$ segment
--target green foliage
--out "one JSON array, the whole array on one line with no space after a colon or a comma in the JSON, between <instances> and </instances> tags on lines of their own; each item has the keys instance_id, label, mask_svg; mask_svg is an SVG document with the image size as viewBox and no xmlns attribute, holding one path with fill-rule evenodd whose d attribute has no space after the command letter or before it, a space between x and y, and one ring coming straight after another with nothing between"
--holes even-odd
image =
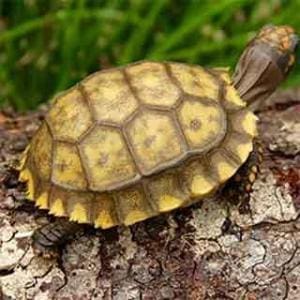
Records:
<instances>
[{"instance_id":1,"label":"green foliage","mask_svg":"<svg viewBox=\"0 0 300 300\"><path fill-rule=\"evenodd\" d=\"M233 67L246 43L262 25L267 23L288 24L300 29L300 0L191 0L187 1L181 0L53 0L0 0L0 105L9 104L20 110L33 109L40 103L46 101L56 93L69 87L93 71L142 59L173 60L205 65L228 66ZM295 85L300 83L300 72L295 69L287 84Z\"/></svg>"}]
</instances>

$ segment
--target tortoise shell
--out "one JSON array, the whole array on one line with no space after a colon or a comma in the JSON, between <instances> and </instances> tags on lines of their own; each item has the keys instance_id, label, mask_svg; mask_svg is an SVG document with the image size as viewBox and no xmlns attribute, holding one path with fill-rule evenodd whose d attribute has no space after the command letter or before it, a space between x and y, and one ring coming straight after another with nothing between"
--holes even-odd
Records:
<instances>
[{"instance_id":1,"label":"tortoise shell","mask_svg":"<svg viewBox=\"0 0 300 300\"><path fill-rule=\"evenodd\" d=\"M210 196L235 174L238 169L247 159L253 147L253 139L257 131L255 115L246 106L231 83L230 77L226 69L205 69L198 66L169 62L163 63L144 61L117 68L94 73L66 92L57 96L40 128L33 138L25 154L21 168L20 179L28 181L28 198L34 201L36 205L57 216L67 216L70 220L82 223L91 223L96 227L107 228L120 224L129 225L176 208L189 205L205 197Z\"/></svg>"}]
</instances>

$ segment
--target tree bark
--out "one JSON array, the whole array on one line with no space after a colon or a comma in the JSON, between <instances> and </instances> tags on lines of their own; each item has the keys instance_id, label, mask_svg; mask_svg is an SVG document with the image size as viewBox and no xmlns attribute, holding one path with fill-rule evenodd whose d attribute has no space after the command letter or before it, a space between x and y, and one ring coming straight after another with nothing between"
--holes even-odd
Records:
<instances>
[{"instance_id":1,"label":"tree bark","mask_svg":"<svg viewBox=\"0 0 300 300\"><path fill-rule=\"evenodd\" d=\"M61 255L51 260L36 256L31 248L30 239L33 231L42 224L54 221L45 211L40 211L24 199L24 187L17 179L17 173L11 168L37 128L46 109L24 115L20 115L8 110L0 114L0 299L112 299L116 300L139 299L149 300L166 299L300 299L300 220L299 216L300 202L300 89L279 93L264 104L258 113L260 120L260 134L264 147L264 158L259 176L255 183L248 203L233 203L222 194L214 199L210 199L191 207L157 217L130 227L120 227L105 231L95 230L87 227L71 242L61 250Z\"/></svg>"}]
</instances>

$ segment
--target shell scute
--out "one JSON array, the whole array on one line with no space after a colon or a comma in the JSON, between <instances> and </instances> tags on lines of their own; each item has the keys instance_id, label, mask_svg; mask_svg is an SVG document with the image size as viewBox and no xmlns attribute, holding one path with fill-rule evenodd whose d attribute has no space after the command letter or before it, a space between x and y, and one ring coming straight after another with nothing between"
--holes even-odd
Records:
<instances>
[{"instance_id":1,"label":"shell scute","mask_svg":"<svg viewBox=\"0 0 300 300\"><path fill-rule=\"evenodd\" d=\"M151 174L156 170L163 167L163 164L176 160L183 154L184 150L183 142L178 134L175 122L171 115L167 113L158 112L153 110L144 110L141 114L137 115L128 125L126 130L129 142L133 150L133 152L140 170L143 175Z\"/></svg>"},{"instance_id":2,"label":"shell scute","mask_svg":"<svg viewBox=\"0 0 300 300\"><path fill-rule=\"evenodd\" d=\"M120 185L125 181L129 181L138 178L139 174L138 174L132 157L127 147L123 137L121 131L115 128L104 126L96 126L82 141L79 146L82 157L82 160L85 166L89 182L89 187L94 191L103 191L111 189L113 186Z\"/></svg>"},{"instance_id":3,"label":"shell scute","mask_svg":"<svg viewBox=\"0 0 300 300\"><path fill-rule=\"evenodd\" d=\"M232 115L230 119L231 125L234 131L238 132L244 135L247 134L253 137L257 136L258 132L257 131L257 118L251 111L245 110L241 110L243 111L239 111L233 115Z\"/></svg>"},{"instance_id":4,"label":"shell scute","mask_svg":"<svg viewBox=\"0 0 300 300\"><path fill-rule=\"evenodd\" d=\"M226 85L224 89L225 89L224 96L224 103L225 107L229 110L237 110L242 108L246 106L246 102L245 102L240 98L236 89L231 85Z\"/></svg>"},{"instance_id":5,"label":"shell scute","mask_svg":"<svg viewBox=\"0 0 300 300\"><path fill-rule=\"evenodd\" d=\"M68 193L62 189L55 187L57 188L52 188L50 195L51 196L49 200L49 209L50 213L56 216L65 216L68 214L67 207L68 207L67 202L70 201Z\"/></svg>"},{"instance_id":6,"label":"shell scute","mask_svg":"<svg viewBox=\"0 0 300 300\"><path fill-rule=\"evenodd\" d=\"M179 178L178 178L176 173L172 173L170 174L166 174L159 176L157 176L149 181L147 184L147 189L149 192L150 197L152 202L155 206L159 212L165 212L179 207L183 205L188 198L188 195L181 187Z\"/></svg>"},{"instance_id":7,"label":"shell scute","mask_svg":"<svg viewBox=\"0 0 300 300\"><path fill-rule=\"evenodd\" d=\"M32 140L31 145L34 149L38 149L32 157L33 164L35 165L36 170L35 170L39 175L39 176L45 180L49 180L51 175L52 169L52 153L53 143L52 138L46 125L46 123L43 123L38 131Z\"/></svg>"},{"instance_id":8,"label":"shell scute","mask_svg":"<svg viewBox=\"0 0 300 300\"><path fill-rule=\"evenodd\" d=\"M52 181L54 184L75 190L85 190L87 187L87 182L86 178L81 162L78 150L77 150L76 146L68 143L61 142L57 142L54 148L53 162L52 173Z\"/></svg>"},{"instance_id":9,"label":"shell scute","mask_svg":"<svg viewBox=\"0 0 300 300\"><path fill-rule=\"evenodd\" d=\"M202 198L211 194L219 185L219 183L213 175L212 171L205 166L203 158L199 158L190 162L185 166L182 174L182 178L183 184L187 189L191 198L196 199Z\"/></svg>"},{"instance_id":10,"label":"shell scute","mask_svg":"<svg viewBox=\"0 0 300 300\"><path fill-rule=\"evenodd\" d=\"M37 206L41 209L48 209L49 207L49 195L47 191L42 192L38 197L37 197L35 201ZM57 213L59 214L54 214L58 216L61 214Z\"/></svg>"},{"instance_id":11,"label":"shell scute","mask_svg":"<svg viewBox=\"0 0 300 300\"><path fill-rule=\"evenodd\" d=\"M166 67L162 63L148 62L138 64L127 67L126 69L130 82L134 89L137 95L141 102L150 105L154 105L164 107L170 107L176 104L180 97L181 93L180 89L173 83L167 73Z\"/></svg>"},{"instance_id":12,"label":"shell scute","mask_svg":"<svg viewBox=\"0 0 300 300\"><path fill-rule=\"evenodd\" d=\"M93 210L94 218L93 216L94 223L96 228L102 228L104 229L109 228L115 226L119 224L118 216L116 210L115 203L112 195L111 194L101 193L97 193L93 201L93 205L94 209Z\"/></svg>"},{"instance_id":13,"label":"shell scute","mask_svg":"<svg viewBox=\"0 0 300 300\"><path fill-rule=\"evenodd\" d=\"M226 133L226 115L220 106L208 104L203 101L189 101L187 100L180 106L178 111L179 121L187 140L190 149L194 150L198 149L203 151L208 150L214 146L219 144L224 137Z\"/></svg>"},{"instance_id":14,"label":"shell scute","mask_svg":"<svg viewBox=\"0 0 300 300\"><path fill-rule=\"evenodd\" d=\"M92 117L88 105L79 89L76 87L57 97L54 102L46 118L48 122L52 132L54 138L59 140L66 141L76 142L82 134L86 132L92 124Z\"/></svg>"},{"instance_id":15,"label":"shell scute","mask_svg":"<svg viewBox=\"0 0 300 300\"><path fill-rule=\"evenodd\" d=\"M101 122L108 122L120 125L138 108L138 102L136 98L133 94L123 72L119 70L100 72L89 77L83 81L82 86L85 92L87 98L94 113L96 121Z\"/></svg>"},{"instance_id":16,"label":"shell scute","mask_svg":"<svg viewBox=\"0 0 300 300\"><path fill-rule=\"evenodd\" d=\"M126 225L130 225L137 222L144 220L150 217L155 215L157 213L153 209L145 194L145 192L142 187L138 185L139 186L134 186L120 191L115 193L116 201L118 208L118 212L120 221Z\"/></svg>"},{"instance_id":17,"label":"shell scute","mask_svg":"<svg viewBox=\"0 0 300 300\"><path fill-rule=\"evenodd\" d=\"M222 184L235 174L240 165L236 164L232 159L228 157L222 149L217 151L216 151L211 155L210 160L210 166L215 174L217 174L218 178L218 182L220 186Z\"/></svg>"},{"instance_id":18,"label":"shell scute","mask_svg":"<svg viewBox=\"0 0 300 300\"><path fill-rule=\"evenodd\" d=\"M209 73L203 68L199 66L193 66L184 64L176 63L169 63L171 72L180 85L183 91L188 94L197 96L202 98L208 98L217 102L219 100L220 84L213 75Z\"/></svg>"}]
</instances>

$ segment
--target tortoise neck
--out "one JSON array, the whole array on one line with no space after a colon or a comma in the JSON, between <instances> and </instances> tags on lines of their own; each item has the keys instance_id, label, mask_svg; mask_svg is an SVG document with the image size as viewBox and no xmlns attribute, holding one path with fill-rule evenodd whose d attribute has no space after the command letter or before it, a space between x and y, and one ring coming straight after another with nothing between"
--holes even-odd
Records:
<instances>
[{"instance_id":1,"label":"tortoise neck","mask_svg":"<svg viewBox=\"0 0 300 300\"><path fill-rule=\"evenodd\" d=\"M233 77L233 84L238 91L241 98L249 104L257 101L260 102L267 99L275 90L280 83L285 77L276 62L278 61L277 53L270 48L263 44L250 44L243 53L236 67Z\"/></svg>"}]
</instances>

